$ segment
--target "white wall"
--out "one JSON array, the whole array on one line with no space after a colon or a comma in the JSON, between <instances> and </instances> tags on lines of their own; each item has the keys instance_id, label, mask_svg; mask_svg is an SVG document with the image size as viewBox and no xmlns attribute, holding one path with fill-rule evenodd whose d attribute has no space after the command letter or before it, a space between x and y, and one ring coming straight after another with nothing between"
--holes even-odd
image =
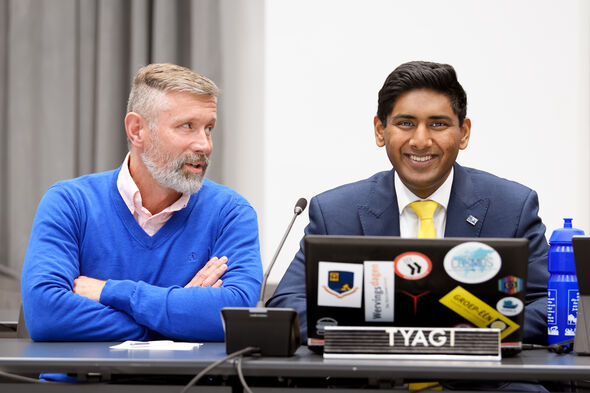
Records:
<instances>
[{"instance_id":1,"label":"white wall","mask_svg":"<svg viewBox=\"0 0 590 393\"><path fill-rule=\"evenodd\" d=\"M222 135L214 135L222 139L222 151L218 152L214 147L214 161L223 160L222 168L224 183L238 191L248 199L259 214L259 223L262 224L261 213L265 211L264 198L264 179L263 175L265 140L263 124L265 107L264 88L264 30L264 1L244 1L222 0L220 4L221 20L221 53L222 77L219 83L221 89L218 125Z\"/></svg>"},{"instance_id":2,"label":"white wall","mask_svg":"<svg viewBox=\"0 0 590 393\"><path fill-rule=\"evenodd\" d=\"M386 77L398 65L409 60L428 60L453 64L468 95L468 114L473 124L470 145L457 159L461 164L476 167L525 184L538 190L542 215L549 231L561 225L561 217L572 216L576 226L590 233L590 164L587 153L590 147L588 123L590 103L590 5L584 0L557 1L543 0L438 1L274 0L247 3L256 8L263 3L264 27L263 124L256 143L263 155L258 166L248 175L257 179L251 186L235 179L236 188L250 199L258 210L262 233L261 238L264 263L268 262L291 216L294 203L300 195L309 198L318 193L341 184L361 179L391 167L384 152L375 146L372 125L378 91ZM278 281L298 248L307 218L304 214L298 221L279 259L279 264L270 281ZM247 114L250 107L258 111L258 101L245 99L239 103L240 111ZM243 163L227 157L226 165L239 169ZM246 127L253 127L246 116L233 121ZM257 47L256 43L244 40L234 45ZM243 61L254 61L245 51Z\"/></svg>"}]
</instances>

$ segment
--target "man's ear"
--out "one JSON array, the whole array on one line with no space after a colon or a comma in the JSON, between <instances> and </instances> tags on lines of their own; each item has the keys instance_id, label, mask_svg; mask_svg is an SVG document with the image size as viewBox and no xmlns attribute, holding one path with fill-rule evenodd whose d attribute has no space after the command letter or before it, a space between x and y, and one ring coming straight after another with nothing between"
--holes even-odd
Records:
<instances>
[{"instance_id":1,"label":"man's ear","mask_svg":"<svg viewBox=\"0 0 590 393\"><path fill-rule=\"evenodd\" d=\"M137 113L133 112L129 112L125 117L124 123L128 139L132 145L138 147L142 147L147 134L148 129L146 120L142 116Z\"/></svg>"},{"instance_id":2,"label":"man's ear","mask_svg":"<svg viewBox=\"0 0 590 393\"><path fill-rule=\"evenodd\" d=\"M466 148L467 148L470 136L471 122L469 118L465 118L460 130L461 134L461 137L459 147L462 150Z\"/></svg>"},{"instance_id":3,"label":"man's ear","mask_svg":"<svg viewBox=\"0 0 590 393\"><path fill-rule=\"evenodd\" d=\"M383 147L385 144L385 128L378 116L374 116L374 130L376 143L378 147Z\"/></svg>"}]
</instances>

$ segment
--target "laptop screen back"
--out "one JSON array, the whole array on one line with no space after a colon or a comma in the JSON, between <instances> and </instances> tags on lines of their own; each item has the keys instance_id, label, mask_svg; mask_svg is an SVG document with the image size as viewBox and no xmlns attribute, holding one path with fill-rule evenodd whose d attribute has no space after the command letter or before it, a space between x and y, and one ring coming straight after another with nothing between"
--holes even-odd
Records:
<instances>
[{"instance_id":1,"label":"laptop screen back","mask_svg":"<svg viewBox=\"0 0 590 393\"><path fill-rule=\"evenodd\" d=\"M590 296L590 237L582 236L576 236L572 238L573 247L578 287L580 295L585 295Z\"/></svg>"},{"instance_id":2,"label":"laptop screen back","mask_svg":"<svg viewBox=\"0 0 590 393\"><path fill-rule=\"evenodd\" d=\"M528 263L528 239L456 238L434 239L412 239L395 237L335 236L307 235L305 240L308 340L322 339L324 326L399 326L422 327L473 327L500 328L502 342L522 342L524 311Z\"/></svg>"}]
</instances>

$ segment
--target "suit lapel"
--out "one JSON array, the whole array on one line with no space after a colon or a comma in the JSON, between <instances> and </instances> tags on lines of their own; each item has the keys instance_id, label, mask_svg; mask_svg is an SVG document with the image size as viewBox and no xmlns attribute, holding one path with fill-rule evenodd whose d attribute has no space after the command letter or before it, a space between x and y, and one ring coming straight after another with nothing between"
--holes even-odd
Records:
<instances>
[{"instance_id":1,"label":"suit lapel","mask_svg":"<svg viewBox=\"0 0 590 393\"><path fill-rule=\"evenodd\" d=\"M445 232L445 237L479 237L486 215L489 205L489 199L481 196L475 188L467 171L455 162L454 169L454 178L447 213L447 218Z\"/></svg>"},{"instance_id":2,"label":"suit lapel","mask_svg":"<svg viewBox=\"0 0 590 393\"><path fill-rule=\"evenodd\" d=\"M481 230L489 207L489 199L481 196L475 188L467 171L455 162L453 184L447 212L447 218L445 230L445 237L480 237ZM394 187L394 170L380 174L372 179L366 199L366 203L358 206L359 215L363 232L362 235L371 236L400 236L399 212L396 193Z\"/></svg>"},{"instance_id":3,"label":"suit lapel","mask_svg":"<svg viewBox=\"0 0 590 393\"><path fill-rule=\"evenodd\" d=\"M391 171L381 173L373 178L371 182L365 204L358 206L358 211L364 236L400 236L399 221L399 213L396 194L394 188L394 173L392 169Z\"/></svg>"}]
</instances>

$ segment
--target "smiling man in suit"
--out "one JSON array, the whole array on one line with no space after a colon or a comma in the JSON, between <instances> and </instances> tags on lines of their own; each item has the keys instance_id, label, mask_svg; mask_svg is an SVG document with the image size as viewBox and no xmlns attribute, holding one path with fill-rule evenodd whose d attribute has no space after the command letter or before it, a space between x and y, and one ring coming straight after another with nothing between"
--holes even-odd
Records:
<instances>
[{"instance_id":1,"label":"smiling man in suit","mask_svg":"<svg viewBox=\"0 0 590 393\"><path fill-rule=\"evenodd\" d=\"M388 77L379 93L377 114L373 120L376 145L384 147L393 166L391 170L378 173L367 179L330 190L311 199L309 212L310 222L304 234L421 237L489 237L529 239L529 261L524 342L546 343L546 320L547 244L544 225L538 214L538 198L536 192L522 185L479 170L460 166L456 161L459 152L468 146L472 122L466 116L467 101L465 92L457 79L455 71L450 65L419 61L401 64ZM303 337L307 337L303 240L301 247L268 304L274 307L293 307L299 312ZM429 233L423 233L415 203L424 201L431 207Z\"/></svg>"}]
</instances>

